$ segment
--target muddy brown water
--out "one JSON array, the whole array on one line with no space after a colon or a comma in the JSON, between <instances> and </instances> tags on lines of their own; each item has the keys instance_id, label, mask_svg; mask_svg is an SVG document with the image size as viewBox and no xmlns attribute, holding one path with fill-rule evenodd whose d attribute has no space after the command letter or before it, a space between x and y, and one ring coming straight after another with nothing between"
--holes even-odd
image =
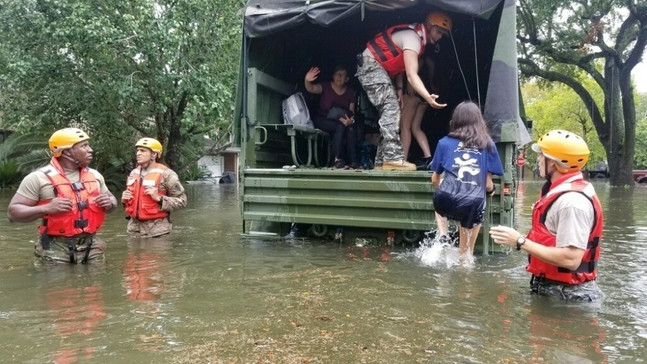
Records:
<instances>
[{"instance_id":1,"label":"muddy brown water","mask_svg":"<svg viewBox=\"0 0 647 364\"><path fill-rule=\"evenodd\" d=\"M87 266L35 266L32 251L36 223L11 224L3 217L0 223L0 362L17 363L358 363L644 363L647 351L647 188L617 189L596 181L606 215L599 283L607 298L600 304L569 304L529 295L525 256L516 252L476 258L473 268L423 264L412 247L357 246L352 242L343 245L309 239L293 241L242 238L239 200L235 186L215 185L188 185L189 207L172 215L175 231L167 239L135 240L126 238L123 209L111 214L101 234L109 243L106 264ZM520 231L529 228L530 208L540 189L539 182L522 183L516 203ZM0 203L5 209L14 191L0 190Z\"/></svg>"}]
</instances>

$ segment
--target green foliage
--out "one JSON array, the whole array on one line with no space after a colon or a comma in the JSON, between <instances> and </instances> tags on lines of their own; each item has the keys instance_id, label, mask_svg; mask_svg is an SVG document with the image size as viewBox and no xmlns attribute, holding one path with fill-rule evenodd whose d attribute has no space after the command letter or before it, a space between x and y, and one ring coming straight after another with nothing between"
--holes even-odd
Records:
<instances>
[{"instance_id":1,"label":"green foliage","mask_svg":"<svg viewBox=\"0 0 647 364\"><path fill-rule=\"evenodd\" d=\"M206 167L200 167L196 164L192 164L186 171L179 176L182 181L194 181L203 179L209 176L211 174Z\"/></svg>"},{"instance_id":2,"label":"green foliage","mask_svg":"<svg viewBox=\"0 0 647 364\"><path fill-rule=\"evenodd\" d=\"M587 166L592 167L597 163L607 160L606 152L600 142L596 131L593 125L589 114L578 95L571 89L561 84L547 85L542 85L535 83L527 83L522 86L522 94L525 104L526 114L533 122L533 133L535 139L553 129L561 129L573 132L581 136L586 140L591 152ZM602 98L602 92L592 80L584 80L583 84L597 98ZM530 162L534 163L536 157L534 153L527 153Z\"/></svg>"},{"instance_id":3,"label":"green foliage","mask_svg":"<svg viewBox=\"0 0 647 364\"><path fill-rule=\"evenodd\" d=\"M631 72L640 61L647 43L647 2L607 0L592 1L580 0L519 0L517 10L518 65L526 81L540 79L542 84L551 83L560 83L572 89L580 99L608 156L612 184L619 185L633 183L630 171L635 151L636 135L636 114L633 90L631 86ZM591 88L590 83L595 83L597 87Z\"/></svg>"},{"instance_id":4,"label":"green foliage","mask_svg":"<svg viewBox=\"0 0 647 364\"><path fill-rule=\"evenodd\" d=\"M20 173L18 164L14 161L0 160L0 188L10 187L15 185L19 182L22 177Z\"/></svg>"},{"instance_id":5,"label":"green foliage","mask_svg":"<svg viewBox=\"0 0 647 364\"><path fill-rule=\"evenodd\" d=\"M72 125L86 130L91 136L95 154L94 167L105 172L109 167L122 168L132 159L132 147L139 136L150 136L159 139L165 146L165 162L173 168L181 167L181 146L204 134L228 142L229 138L222 138L233 118L233 95L237 78L243 0L205 1L200 0L170 1L135 0L124 2L98 2L86 0L26 1L0 1L0 90L3 100L2 128L20 131L42 130L48 134L59 128Z\"/></svg>"},{"instance_id":6,"label":"green foliage","mask_svg":"<svg viewBox=\"0 0 647 364\"><path fill-rule=\"evenodd\" d=\"M47 144L45 136L41 133L32 133L24 134L12 133L0 146L0 187L12 187L18 184L23 177L32 170L45 165L50 158L50 155L47 150Z\"/></svg>"},{"instance_id":7,"label":"green foliage","mask_svg":"<svg viewBox=\"0 0 647 364\"><path fill-rule=\"evenodd\" d=\"M637 114L638 120L636 130L636 152L634 158L634 169L647 169L647 93L643 93L639 95L637 103Z\"/></svg>"}]
</instances>

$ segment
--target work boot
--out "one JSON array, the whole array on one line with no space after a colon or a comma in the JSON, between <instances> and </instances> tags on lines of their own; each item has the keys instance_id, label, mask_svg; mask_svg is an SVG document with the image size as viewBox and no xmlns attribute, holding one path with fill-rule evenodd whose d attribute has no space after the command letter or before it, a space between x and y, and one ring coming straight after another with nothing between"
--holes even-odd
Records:
<instances>
[{"instance_id":1,"label":"work boot","mask_svg":"<svg viewBox=\"0 0 647 364\"><path fill-rule=\"evenodd\" d=\"M415 171L416 169L416 165L402 160L397 160L399 161L384 161L382 165L382 170L387 171Z\"/></svg>"}]
</instances>

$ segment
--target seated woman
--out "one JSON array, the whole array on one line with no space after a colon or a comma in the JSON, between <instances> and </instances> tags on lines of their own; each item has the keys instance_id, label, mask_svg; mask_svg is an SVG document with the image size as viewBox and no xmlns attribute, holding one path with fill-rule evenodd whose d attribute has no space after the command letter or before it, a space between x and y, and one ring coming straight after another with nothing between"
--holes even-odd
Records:
<instances>
[{"instance_id":1,"label":"seated woman","mask_svg":"<svg viewBox=\"0 0 647 364\"><path fill-rule=\"evenodd\" d=\"M355 90L346 85L349 79L347 67L339 65L334 70L331 82L314 83L320 72L319 67L313 67L306 73L304 82L306 90L311 93L321 95L314 119L315 127L331 134L333 142L333 150L335 167L341 169L349 168L342 156L343 149L346 148L346 155L350 162L350 168L358 168L356 149L356 130L354 126L355 96Z\"/></svg>"}]
</instances>

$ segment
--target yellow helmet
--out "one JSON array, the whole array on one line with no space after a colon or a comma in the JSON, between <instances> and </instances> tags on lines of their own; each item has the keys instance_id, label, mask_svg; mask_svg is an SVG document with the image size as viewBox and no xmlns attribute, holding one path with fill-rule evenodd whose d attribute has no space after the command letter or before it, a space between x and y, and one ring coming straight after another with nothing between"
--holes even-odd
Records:
<instances>
[{"instance_id":1,"label":"yellow helmet","mask_svg":"<svg viewBox=\"0 0 647 364\"><path fill-rule=\"evenodd\" d=\"M447 31L451 31L452 27L452 20L446 12L440 11L433 11L427 15L426 22L439 27Z\"/></svg>"},{"instance_id":2,"label":"yellow helmet","mask_svg":"<svg viewBox=\"0 0 647 364\"><path fill-rule=\"evenodd\" d=\"M555 167L560 173L564 173L580 171L587 163L590 152L586 142L579 136L571 132L563 130L552 130L541 137L532 147L533 151L544 154L544 156L557 162Z\"/></svg>"},{"instance_id":3,"label":"yellow helmet","mask_svg":"<svg viewBox=\"0 0 647 364\"><path fill-rule=\"evenodd\" d=\"M57 131L52 134L49 140L49 148L52 153L54 157L60 157L64 149L72 148L75 144L85 140L90 140L89 136L83 131L77 128L65 128Z\"/></svg>"},{"instance_id":4,"label":"yellow helmet","mask_svg":"<svg viewBox=\"0 0 647 364\"><path fill-rule=\"evenodd\" d=\"M146 137L142 138L136 143L136 147L144 147L149 149L157 153L161 156L163 149L162 145L158 140L151 138Z\"/></svg>"}]
</instances>

